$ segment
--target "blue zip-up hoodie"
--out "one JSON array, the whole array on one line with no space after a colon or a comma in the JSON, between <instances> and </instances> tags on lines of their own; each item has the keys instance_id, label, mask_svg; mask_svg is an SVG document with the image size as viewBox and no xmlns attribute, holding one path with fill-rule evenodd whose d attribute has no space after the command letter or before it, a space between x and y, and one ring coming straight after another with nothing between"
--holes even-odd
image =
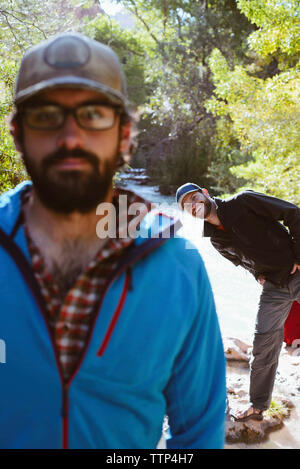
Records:
<instances>
[{"instance_id":1,"label":"blue zip-up hoodie","mask_svg":"<svg viewBox=\"0 0 300 469\"><path fill-rule=\"evenodd\" d=\"M167 448L222 448L224 441L225 391L225 360L212 292L205 268L197 250L185 249L185 240L179 237L168 239L157 237L150 239L138 238L128 256L122 259L115 272L107 281L105 292L99 304L88 340L76 370L68 382L64 383L56 349L46 321L46 306L33 273L22 224L18 223L21 203L20 195L29 183L23 183L0 197L0 338L5 347L5 363L0 363L0 448L91 448L114 449L155 448L160 438L164 416L168 414L171 436L167 441Z\"/></svg>"}]
</instances>

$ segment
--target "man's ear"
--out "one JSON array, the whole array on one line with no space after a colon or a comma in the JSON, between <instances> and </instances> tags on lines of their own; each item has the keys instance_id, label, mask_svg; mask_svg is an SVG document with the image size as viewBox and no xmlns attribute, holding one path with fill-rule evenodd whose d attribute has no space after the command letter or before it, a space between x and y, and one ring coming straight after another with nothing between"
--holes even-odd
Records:
<instances>
[{"instance_id":1,"label":"man's ear","mask_svg":"<svg viewBox=\"0 0 300 469\"><path fill-rule=\"evenodd\" d=\"M120 153L125 153L129 151L131 142L131 123L129 122L121 126L120 135L120 149L119 147Z\"/></svg>"},{"instance_id":2,"label":"man's ear","mask_svg":"<svg viewBox=\"0 0 300 469\"><path fill-rule=\"evenodd\" d=\"M207 189L206 188L202 188L202 192L206 195L209 196L209 193Z\"/></svg>"},{"instance_id":3,"label":"man's ear","mask_svg":"<svg viewBox=\"0 0 300 469\"><path fill-rule=\"evenodd\" d=\"M10 132L14 140L15 148L16 146L17 151L22 152L23 149L22 146L20 138L21 132L20 126L15 118L13 118L10 123Z\"/></svg>"}]
</instances>

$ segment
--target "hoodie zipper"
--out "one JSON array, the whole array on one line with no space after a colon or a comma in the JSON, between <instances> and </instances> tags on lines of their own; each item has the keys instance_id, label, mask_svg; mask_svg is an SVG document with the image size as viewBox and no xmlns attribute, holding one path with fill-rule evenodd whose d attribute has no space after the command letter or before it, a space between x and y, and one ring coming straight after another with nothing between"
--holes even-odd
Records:
<instances>
[{"instance_id":1,"label":"hoodie zipper","mask_svg":"<svg viewBox=\"0 0 300 469\"><path fill-rule=\"evenodd\" d=\"M97 356L102 356L108 344L116 324L119 318L124 305L127 294L129 289L130 289L131 275L131 270L127 269L124 285L119 301L111 320L105 336L103 341L97 353Z\"/></svg>"},{"instance_id":2,"label":"hoodie zipper","mask_svg":"<svg viewBox=\"0 0 300 469\"><path fill-rule=\"evenodd\" d=\"M63 383L62 398L62 449L68 449L69 445L69 389L72 381L79 370L88 348L97 317L96 316L91 328L90 333L77 366L68 381ZM120 315L125 302L130 283L131 276L129 273L131 268L128 268L126 272L124 284L122 292L118 303L101 346L97 354L99 356L103 355L105 349L106 349L114 328ZM115 280L118 276L117 271L114 277L107 285L102 295L101 304L97 306L98 313L99 312L106 293L113 280Z\"/></svg>"},{"instance_id":3,"label":"hoodie zipper","mask_svg":"<svg viewBox=\"0 0 300 469\"><path fill-rule=\"evenodd\" d=\"M66 383L65 381L63 385L62 402L62 428L63 432L62 439L62 449L68 449L68 443L69 437L68 432L69 428L69 424L68 420L69 416L69 388L71 383L79 369L89 344L89 338L83 351L80 361L76 367L72 375ZM123 308L129 287L131 277L132 276L128 273L132 271L128 268L126 273L125 280L122 292L118 304L116 308L109 326L102 344L97 354L98 356L102 356L107 346L115 326ZM108 285L103 293L101 303L102 304L105 295L108 289L109 285ZM93 328L95 323L94 321L91 329L89 337L91 337ZM100 307L97 307L98 311L100 310Z\"/></svg>"},{"instance_id":4,"label":"hoodie zipper","mask_svg":"<svg viewBox=\"0 0 300 469\"><path fill-rule=\"evenodd\" d=\"M68 410L69 404L69 395L68 397L69 391L69 383L64 383L63 385L62 406L62 446L63 449L68 449L68 422L69 424L68 419L69 414Z\"/></svg>"}]
</instances>

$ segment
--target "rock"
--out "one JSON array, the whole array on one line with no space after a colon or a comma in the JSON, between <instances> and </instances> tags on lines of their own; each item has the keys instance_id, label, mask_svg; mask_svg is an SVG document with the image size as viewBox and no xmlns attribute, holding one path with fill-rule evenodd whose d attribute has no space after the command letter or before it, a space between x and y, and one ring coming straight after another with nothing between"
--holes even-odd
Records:
<instances>
[{"instance_id":1,"label":"rock","mask_svg":"<svg viewBox=\"0 0 300 469\"><path fill-rule=\"evenodd\" d=\"M280 429L284 424L284 419L289 415L289 411L293 406L292 402L284 396L277 396L273 398L285 412L265 412L263 420L261 421L250 419L244 422L236 422L231 414L239 410L246 410L249 404L248 400L249 374L240 375L236 373L230 372L227 378L227 384L228 406L226 420L226 441L229 443L247 443L249 444L263 442L267 437L269 432Z\"/></svg>"},{"instance_id":2,"label":"rock","mask_svg":"<svg viewBox=\"0 0 300 469\"><path fill-rule=\"evenodd\" d=\"M123 171L118 173L117 176L118 185L123 186L125 186L127 182L133 181L141 185L148 184L151 182L150 177L146 174L146 170L142 168L127 168Z\"/></svg>"},{"instance_id":3,"label":"rock","mask_svg":"<svg viewBox=\"0 0 300 469\"><path fill-rule=\"evenodd\" d=\"M140 176L135 176L130 179L134 180L137 183L142 185L143 184L149 184L151 181L149 177L150 176L144 175L138 175Z\"/></svg>"},{"instance_id":4,"label":"rock","mask_svg":"<svg viewBox=\"0 0 300 469\"><path fill-rule=\"evenodd\" d=\"M300 380L300 366L296 368L295 365L300 365L300 357L293 354L295 349L288 347L283 347L279 362L279 367L276 376L275 385L272 399L279 407L264 413L264 417L262 421L250 420L243 422L236 422L231 414L238 410L246 409L249 405L249 382L250 376L248 363L251 351L251 347L238 339L234 338L223 339L225 353L227 360L227 391L228 405L226 419L226 442L232 445L237 444L256 444L264 441L268 438L268 434L283 427L285 419L289 417L291 408L297 407L297 401L299 404L300 389L297 385Z\"/></svg>"},{"instance_id":5,"label":"rock","mask_svg":"<svg viewBox=\"0 0 300 469\"><path fill-rule=\"evenodd\" d=\"M263 441L267 438L269 432L280 429L283 425L283 417L279 416L265 416L262 421L250 420L243 422L236 422L228 413L226 421L226 441L229 443L246 443L250 444L257 443Z\"/></svg>"},{"instance_id":6,"label":"rock","mask_svg":"<svg viewBox=\"0 0 300 469\"><path fill-rule=\"evenodd\" d=\"M224 347L225 355L227 360L237 360L249 362L250 357L251 353L251 347L240 340L236 338L230 338L230 337L224 339Z\"/></svg>"}]
</instances>

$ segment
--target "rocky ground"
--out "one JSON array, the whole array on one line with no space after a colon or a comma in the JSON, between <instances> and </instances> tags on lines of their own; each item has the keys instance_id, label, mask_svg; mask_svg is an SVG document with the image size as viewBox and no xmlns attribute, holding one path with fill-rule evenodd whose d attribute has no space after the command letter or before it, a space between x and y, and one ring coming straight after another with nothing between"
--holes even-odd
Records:
<instances>
[{"instance_id":1,"label":"rocky ground","mask_svg":"<svg viewBox=\"0 0 300 469\"><path fill-rule=\"evenodd\" d=\"M249 420L245 422L236 422L230 415L231 410L233 411L237 408L246 408L248 401L249 375L249 361L251 350L250 346L237 339L230 338L224 340L224 347L227 360L227 379L228 409L226 423L226 436L227 448L244 448L248 445L256 445L256 447L269 439L270 433L283 428L289 421L292 412L296 412L300 416L300 348L283 346L280 358L273 395L272 409L264 414L264 419L261 421ZM297 438L298 440L298 448L300 448L300 436L297 425L296 435L291 435L293 440L292 447L297 447ZM280 447L280 441L277 446L274 442L275 447ZM289 443L285 441L285 445L289 447Z\"/></svg>"}]
</instances>

